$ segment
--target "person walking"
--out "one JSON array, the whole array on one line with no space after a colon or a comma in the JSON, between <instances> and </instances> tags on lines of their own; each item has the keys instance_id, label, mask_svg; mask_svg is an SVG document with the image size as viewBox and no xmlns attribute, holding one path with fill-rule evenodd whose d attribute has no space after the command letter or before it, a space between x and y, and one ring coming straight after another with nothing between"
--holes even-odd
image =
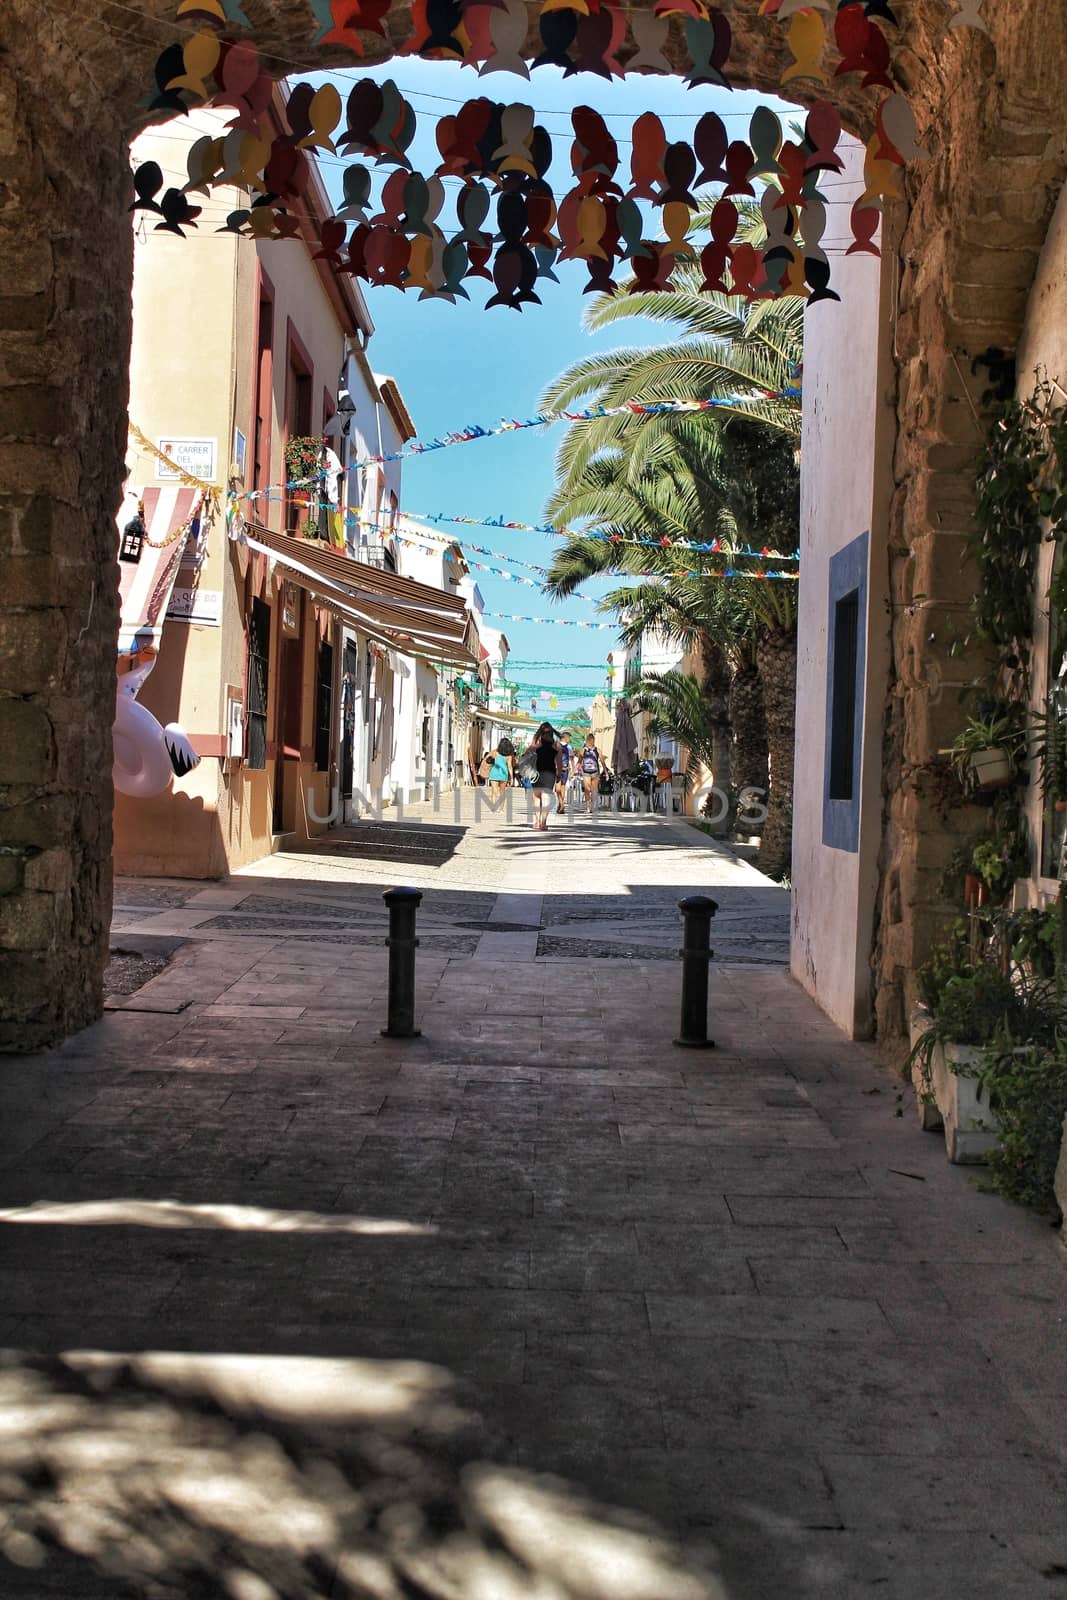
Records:
<instances>
[{"instance_id":1,"label":"person walking","mask_svg":"<svg viewBox=\"0 0 1067 1600\"><path fill-rule=\"evenodd\" d=\"M506 736L501 738L492 754L492 763L487 776L487 783L492 793L494 800L499 801L503 796L505 790L514 780L514 746Z\"/></svg>"},{"instance_id":2,"label":"person walking","mask_svg":"<svg viewBox=\"0 0 1067 1600\"><path fill-rule=\"evenodd\" d=\"M605 769L605 764L596 744L594 735L590 733L587 738L578 758L578 763L584 794L586 815L592 815L599 785L600 778Z\"/></svg>"},{"instance_id":3,"label":"person walking","mask_svg":"<svg viewBox=\"0 0 1067 1600\"><path fill-rule=\"evenodd\" d=\"M533 772L532 787L536 807L532 826L535 831L546 831L549 806L556 786L558 771L558 753L553 730L550 724L544 722L538 730L533 743L525 754L532 759Z\"/></svg>"},{"instance_id":4,"label":"person walking","mask_svg":"<svg viewBox=\"0 0 1067 1600\"><path fill-rule=\"evenodd\" d=\"M557 805L557 813L563 813L565 809L566 789L575 755L570 743L570 734L568 730L561 730L559 737L557 775L555 790Z\"/></svg>"}]
</instances>

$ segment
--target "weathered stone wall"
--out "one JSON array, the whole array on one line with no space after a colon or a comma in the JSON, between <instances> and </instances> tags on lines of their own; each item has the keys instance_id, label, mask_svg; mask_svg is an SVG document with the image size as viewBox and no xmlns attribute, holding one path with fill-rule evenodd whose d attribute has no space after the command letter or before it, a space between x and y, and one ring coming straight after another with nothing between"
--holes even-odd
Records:
<instances>
[{"instance_id":1,"label":"weathered stone wall","mask_svg":"<svg viewBox=\"0 0 1067 1600\"><path fill-rule=\"evenodd\" d=\"M122 475L128 359L130 231L125 211L128 182L125 131L62 39L42 26L37 7L9 1L0 24L0 897L0 1048L28 1048L76 1029L98 1014L111 899L110 730L114 709L117 606L114 519Z\"/></svg>"},{"instance_id":2,"label":"weathered stone wall","mask_svg":"<svg viewBox=\"0 0 1067 1600\"><path fill-rule=\"evenodd\" d=\"M60 23L35 0L5 0L0 12L0 898L0 1047L24 1049L72 1030L96 1014L110 897L110 749L117 614L113 540L125 445L130 256L126 138L146 120L142 99L158 52L175 37L173 0L142 0L137 10L92 0ZM1037 255L1065 168L1063 92L1067 82L1067 11L1062 0L984 0L990 36L946 29L956 0L919 0L899 7L905 28L903 71L935 160L908 179L912 211L899 258L899 439L892 532L894 686L886 720L886 823L876 978L876 1011L882 1035L902 1030L907 978L942 911L936 880L952 842L929 799L912 787L910 775L950 739L958 713L952 686L971 677L973 664L948 657L951 624L972 592L961 554L969 516L968 472L980 437L980 380L970 377L970 361L989 344L1015 346ZM244 0L265 56L282 76L311 61L308 0ZM736 6L732 70L737 83L777 90L782 36L750 7ZM851 125L866 134L872 97L856 94ZM387 20L392 44L406 35L407 8L395 5Z\"/></svg>"},{"instance_id":3,"label":"weathered stone wall","mask_svg":"<svg viewBox=\"0 0 1067 1600\"><path fill-rule=\"evenodd\" d=\"M1061 110L1067 81L1067 9L1057 0L985 0L991 38L966 30L950 47L940 101L923 94L932 165L914 170L909 182L910 214L900 250L899 310L894 338L899 380L896 485L890 532L895 682L886 720L886 813L879 936L875 956L877 1033L886 1041L901 1037L910 1000L909 978L952 911L940 895L940 878L961 834L978 829L982 819L967 808L941 815L926 766L952 741L962 718L959 694L988 664L980 652L949 653L970 608L976 579L964 553L973 507L973 463L986 429L981 399L989 375L971 371L974 358L993 346L1015 351L1039 254L1067 167L1067 127Z\"/></svg>"}]
</instances>

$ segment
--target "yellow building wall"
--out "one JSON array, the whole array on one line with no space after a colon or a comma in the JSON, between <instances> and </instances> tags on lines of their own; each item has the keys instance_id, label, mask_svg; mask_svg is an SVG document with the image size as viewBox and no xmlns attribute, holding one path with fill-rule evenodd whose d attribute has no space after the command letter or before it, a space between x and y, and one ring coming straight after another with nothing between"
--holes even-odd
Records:
<instances>
[{"instance_id":1,"label":"yellow building wall","mask_svg":"<svg viewBox=\"0 0 1067 1600\"><path fill-rule=\"evenodd\" d=\"M215 440L215 478L224 492L233 470L237 428L246 440L246 472L251 473L260 261L275 296L270 481L283 483L287 420L288 336L291 323L311 364L312 432L321 431L324 390L334 397L347 342L339 317L305 245L298 240L257 242L217 231L227 212L248 203L242 190L213 191L196 230L183 240L154 230L154 217L135 225L134 328L130 378L130 418L149 439L190 438ZM114 856L116 872L213 878L268 854L273 845L277 772L282 771L286 798L283 830L305 837L325 831L308 816L307 790L319 816L327 816L332 773L315 773L313 762L317 634L312 605L304 607L301 760L278 762L275 755L281 632L274 580L268 576L262 596L272 607L268 700L268 758L264 771L221 760L228 686L244 696L247 646L245 621L250 589L220 513L209 533L199 587L222 594L220 626L166 621L157 665L138 696L161 722L179 721L204 755L199 766L151 801L116 795ZM204 133L219 134L227 115L197 111L180 127L173 123L138 137L132 151L134 163L157 160L167 185L185 183L187 146ZM154 457L133 444L128 457L131 485L159 485ZM259 502L255 516L277 530L284 526L283 506Z\"/></svg>"}]
</instances>

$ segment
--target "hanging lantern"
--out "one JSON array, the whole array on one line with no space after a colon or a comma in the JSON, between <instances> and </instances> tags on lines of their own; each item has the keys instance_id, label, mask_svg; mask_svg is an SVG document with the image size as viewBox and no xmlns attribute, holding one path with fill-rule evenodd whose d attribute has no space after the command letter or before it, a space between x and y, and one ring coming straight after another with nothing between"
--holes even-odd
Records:
<instances>
[{"instance_id":1,"label":"hanging lantern","mask_svg":"<svg viewBox=\"0 0 1067 1600\"><path fill-rule=\"evenodd\" d=\"M133 564L139 563L146 536L146 528L142 518L138 513L128 522L123 530L120 543L119 557L121 561Z\"/></svg>"}]
</instances>

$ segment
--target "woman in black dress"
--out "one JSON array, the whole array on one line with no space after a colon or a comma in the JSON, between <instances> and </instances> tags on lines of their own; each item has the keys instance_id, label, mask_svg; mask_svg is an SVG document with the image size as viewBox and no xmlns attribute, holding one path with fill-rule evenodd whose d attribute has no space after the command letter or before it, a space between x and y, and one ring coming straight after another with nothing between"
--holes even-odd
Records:
<instances>
[{"instance_id":1,"label":"woman in black dress","mask_svg":"<svg viewBox=\"0 0 1067 1600\"><path fill-rule=\"evenodd\" d=\"M554 731L550 724L544 723L538 730L533 743L526 754L531 758L535 769L532 774L532 791L535 802L534 831L546 831L548 814L557 781L559 760Z\"/></svg>"}]
</instances>

